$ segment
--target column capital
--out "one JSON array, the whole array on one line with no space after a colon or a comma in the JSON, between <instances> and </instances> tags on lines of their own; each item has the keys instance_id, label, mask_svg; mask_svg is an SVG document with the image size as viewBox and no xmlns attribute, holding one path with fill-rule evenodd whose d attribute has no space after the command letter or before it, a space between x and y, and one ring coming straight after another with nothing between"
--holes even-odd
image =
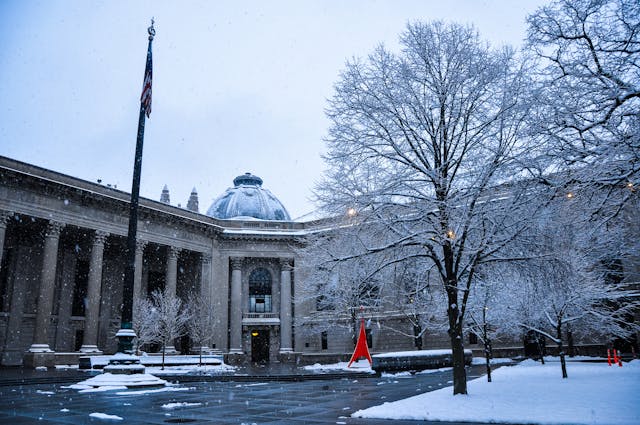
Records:
<instances>
[{"instance_id":1,"label":"column capital","mask_svg":"<svg viewBox=\"0 0 640 425\"><path fill-rule=\"evenodd\" d=\"M202 264L208 265L211 264L212 258L211 254L209 253L201 253L201 260Z\"/></svg>"},{"instance_id":2,"label":"column capital","mask_svg":"<svg viewBox=\"0 0 640 425\"><path fill-rule=\"evenodd\" d=\"M10 211L6 211L0 210L0 227L6 227L6 225L10 217L12 217L14 213Z\"/></svg>"},{"instance_id":3,"label":"column capital","mask_svg":"<svg viewBox=\"0 0 640 425\"><path fill-rule=\"evenodd\" d=\"M107 232L99 230L95 230L94 241L94 245L104 245L106 239L110 234Z\"/></svg>"},{"instance_id":4,"label":"column capital","mask_svg":"<svg viewBox=\"0 0 640 425\"><path fill-rule=\"evenodd\" d=\"M232 270L240 270L243 264L243 260L245 260L241 257L229 257L230 261Z\"/></svg>"},{"instance_id":5,"label":"column capital","mask_svg":"<svg viewBox=\"0 0 640 425\"><path fill-rule=\"evenodd\" d=\"M137 239L136 242L136 252L138 253L142 252L148 243L148 241L140 239Z\"/></svg>"},{"instance_id":6,"label":"column capital","mask_svg":"<svg viewBox=\"0 0 640 425\"><path fill-rule=\"evenodd\" d=\"M47 226L45 235L46 237L57 238L59 237L62 230L65 226L65 224L63 223L51 220L49 222Z\"/></svg>"},{"instance_id":7,"label":"column capital","mask_svg":"<svg viewBox=\"0 0 640 425\"><path fill-rule=\"evenodd\" d=\"M284 271L289 271L293 270L292 261L290 258L281 258L280 261L281 270Z\"/></svg>"},{"instance_id":8,"label":"column capital","mask_svg":"<svg viewBox=\"0 0 640 425\"><path fill-rule=\"evenodd\" d=\"M181 251L181 249L176 247L170 246L168 252L168 257L171 259L177 259L178 256Z\"/></svg>"}]
</instances>

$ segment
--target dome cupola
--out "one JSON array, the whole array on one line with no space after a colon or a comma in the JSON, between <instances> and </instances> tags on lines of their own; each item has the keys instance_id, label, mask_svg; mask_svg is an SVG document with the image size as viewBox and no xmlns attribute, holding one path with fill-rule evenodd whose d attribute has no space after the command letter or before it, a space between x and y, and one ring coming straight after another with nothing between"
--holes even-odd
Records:
<instances>
[{"instance_id":1,"label":"dome cupola","mask_svg":"<svg viewBox=\"0 0 640 425\"><path fill-rule=\"evenodd\" d=\"M287 211L280 201L268 190L262 187L263 179L250 173L246 173L237 177L233 181L234 187L228 189L219 197L215 200L207 211L207 215L219 219L246 219L250 218L264 220L287 221L291 220Z\"/></svg>"}]
</instances>

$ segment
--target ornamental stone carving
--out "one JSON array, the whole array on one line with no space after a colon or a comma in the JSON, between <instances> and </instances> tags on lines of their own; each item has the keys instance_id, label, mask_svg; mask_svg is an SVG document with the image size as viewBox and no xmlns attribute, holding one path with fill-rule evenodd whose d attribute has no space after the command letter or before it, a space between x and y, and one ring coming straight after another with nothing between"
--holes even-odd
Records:
<instances>
[{"instance_id":1,"label":"ornamental stone carving","mask_svg":"<svg viewBox=\"0 0 640 425\"><path fill-rule=\"evenodd\" d=\"M95 233L94 238L94 242L93 240L94 245L104 245L106 239L110 234L107 232L96 230Z\"/></svg>"},{"instance_id":2,"label":"ornamental stone carving","mask_svg":"<svg viewBox=\"0 0 640 425\"><path fill-rule=\"evenodd\" d=\"M230 257L231 266L232 270L241 270L243 263L243 258L241 257Z\"/></svg>"},{"instance_id":3,"label":"ornamental stone carving","mask_svg":"<svg viewBox=\"0 0 640 425\"><path fill-rule=\"evenodd\" d=\"M292 262L291 259L287 259L282 258L280 261L281 270L284 271L289 271L293 270Z\"/></svg>"},{"instance_id":4,"label":"ornamental stone carving","mask_svg":"<svg viewBox=\"0 0 640 425\"><path fill-rule=\"evenodd\" d=\"M61 232L65 225L65 224L60 222L54 221L49 221L46 231L45 236L51 238L57 238L59 237Z\"/></svg>"}]
</instances>

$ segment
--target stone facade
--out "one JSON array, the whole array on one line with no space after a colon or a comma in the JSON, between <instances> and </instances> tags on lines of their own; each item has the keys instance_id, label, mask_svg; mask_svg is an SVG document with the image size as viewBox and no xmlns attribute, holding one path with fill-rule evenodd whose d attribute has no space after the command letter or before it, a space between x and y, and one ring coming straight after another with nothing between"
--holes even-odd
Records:
<instances>
[{"instance_id":1,"label":"stone facade","mask_svg":"<svg viewBox=\"0 0 640 425\"><path fill-rule=\"evenodd\" d=\"M114 335L119 326L128 214L129 194L116 189L74 178L0 156L0 360L2 365L51 365L72 354L114 353L117 345ZM276 361L281 353L293 352L292 290L295 255L292 249L305 227L303 223L258 221L220 220L162 202L140 199L134 297L144 296L156 289L167 289L185 300L188 293L196 292L212 303L216 315L215 340L210 348L216 352L236 354L237 360ZM269 307L264 309L264 296L258 293L259 308L251 307L249 294L252 272L259 269L269 280ZM177 350L187 350L184 341L176 341ZM251 337L257 331L260 338Z\"/></svg>"}]
</instances>

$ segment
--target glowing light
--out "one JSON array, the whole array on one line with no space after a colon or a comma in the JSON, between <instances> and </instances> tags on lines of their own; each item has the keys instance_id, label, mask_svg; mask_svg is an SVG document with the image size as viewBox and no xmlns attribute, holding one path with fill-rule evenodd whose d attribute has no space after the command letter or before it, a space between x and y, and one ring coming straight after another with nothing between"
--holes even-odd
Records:
<instances>
[{"instance_id":1,"label":"glowing light","mask_svg":"<svg viewBox=\"0 0 640 425\"><path fill-rule=\"evenodd\" d=\"M258 336L259 334L259 332L257 331L252 331L251 335L254 337Z\"/></svg>"},{"instance_id":2,"label":"glowing light","mask_svg":"<svg viewBox=\"0 0 640 425\"><path fill-rule=\"evenodd\" d=\"M451 239L455 239L456 236L454 231L450 229L446 233L447 238Z\"/></svg>"},{"instance_id":3,"label":"glowing light","mask_svg":"<svg viewBox=\"0 0 640 425\"><path fill-rule=\"evenodd\" d=\"M576 195L572 192L568 192L566 195L567 198L570 199L574 198L575 196Z\"/></svg>"},{"instance_id":4,"label":"glowing light","mask_svg":"<svg viewBox=\"0 0 640 425\"><path fill-rule=\"evenodd\" d=\"M354 217L357 213L356 209L352 207L348 208L346 213L348 217Z\"/></svg>"}]
</instances>

